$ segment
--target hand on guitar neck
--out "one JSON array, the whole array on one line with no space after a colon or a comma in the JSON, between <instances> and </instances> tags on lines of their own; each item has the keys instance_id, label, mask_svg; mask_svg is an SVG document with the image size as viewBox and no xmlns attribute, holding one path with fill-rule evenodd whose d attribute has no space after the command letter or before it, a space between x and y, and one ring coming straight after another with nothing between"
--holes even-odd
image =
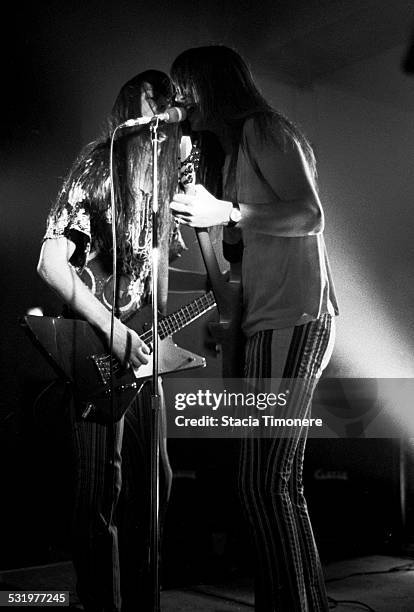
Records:
<instances>
[{"instance_id":1,"label":"hand on guitar neck","mask_svg":"<svg viewBox=\"0 0 414 612\"><path fill-rule=\"evenodd\" d=\"M181 145L182 182L185 194L176 194L170 206L175 216L181 223L195 227L200 248L219 311L219 322L210 324L209 328L216 344L220 345L222 350L223 372L223 377L238 377L242 375L242 366L244 350L243 343L243 336L240 328L241 314L241 291L239 282L228 282L228 274L223 274L220 270L207 228L216 225L227 225L230 219L230 213L234 207L232 203L218 200L201 185L195 185L195 168L199 160L199 153L192 150L191 141L188 137L183 137Z\"/></svg>"},{"instance_id":2,"label":"hand on guitar neck","mask_svg":"<svg viewBox=\"0 0 414 612\"><path fill-rule=\"evenodd\" d=\"M189 187L192 193L178 194L175 195L170 207L179 223L193 227L202 228L206 228L219 225L226 225L228 224L233 206L231 202L227 202L219 201L200 184Z\"/></svg>"},{"instance_id":3,"label":"hand on guitar neck","mask_svg":"<svg viewBox=\"0 0 414 612\"><path fill-rule=\"evenodd\" d=\"M233 206L231 202L224 202L216 198L200 184L196 184L196 178L195 173L199 160L199 154L197 150L193 150L190 138L184 136L181 140L180 150L181 164L181 182L185 193L176 193L170 207L176 219L182 224L197 228L206 228L219 225L226 225L228 224Z\"/></svg>"}]
</instances>

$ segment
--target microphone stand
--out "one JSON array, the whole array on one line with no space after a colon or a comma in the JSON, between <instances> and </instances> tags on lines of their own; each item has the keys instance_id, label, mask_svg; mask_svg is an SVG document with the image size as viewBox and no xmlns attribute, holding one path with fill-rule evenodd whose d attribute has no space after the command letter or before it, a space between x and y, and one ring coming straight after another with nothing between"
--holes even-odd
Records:
<instances>
[{"instance_id":1,"label":"microphone stand","mask_svg":"<svg viewBox=\"0 0 414 612\"><path fill-rule=\"evenodd\" d=\"M153 185L152 210L152 356L153 360L151 406L151 526L149 552L149 564L153 588L153 612L160 612L159 558L160 554L159 496L160 440L160 398L158 386L159 357L158 328L158 268L159 256L158 233L159 212L158 201L158 137L159 117L152 121L150 126L152 146L152 181Z\"/></svg>"}]
</instances>

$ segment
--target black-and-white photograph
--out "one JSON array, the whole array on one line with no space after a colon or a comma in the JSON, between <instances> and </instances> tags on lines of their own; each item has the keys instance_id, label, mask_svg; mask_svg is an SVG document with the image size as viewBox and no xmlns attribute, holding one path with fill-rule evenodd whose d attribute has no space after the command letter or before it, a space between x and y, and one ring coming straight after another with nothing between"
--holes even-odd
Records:
<instances>
[{"instance_id":1,"label":"black-and-white photograph","mask_svg":"<svg viewBox=\"0 0 414 612\"><path fill-rule=\"evenodd\" d=\"M49 0L11 5L3 22L3 86L1 122L1 198L0 249L2 254L0 440L0 607L60 607L96 612L396 612L411 612L414 601L414 5L406 0L203 0L150 3Z\"/></svg>"}]
</instances>

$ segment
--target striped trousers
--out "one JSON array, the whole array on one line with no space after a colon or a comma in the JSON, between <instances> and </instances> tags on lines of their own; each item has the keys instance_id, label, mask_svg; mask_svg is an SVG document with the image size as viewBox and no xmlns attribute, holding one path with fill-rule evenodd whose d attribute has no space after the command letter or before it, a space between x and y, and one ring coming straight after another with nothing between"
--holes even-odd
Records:
<instances>
[{"instance_id":1,"label":"striped trousers","mask_svg":"<svg viewBox=\"0 0 414 612\"><path fill-rule=\"evenodd\" d=\"M150 448L151 406L150 384L146 384L122 419L114 425L103 425L73 420L72 429L74 507L72 537L73 562L76 570L78 595L86 610L93 612L127 612L139 609L145 612L152 611L152 584L148 574L148 550L150 533ZM171 487L172 475L166 450L165 407L162 400L162 425L160 456L160 522L163 516Z\"/></svg>"},{"instance_id":2,"label":"striped trousers","mask_svg":"<svg viewBox=\"0 0 414 612\"><path fill-rule=\"evenodd\" d=\"M311 526L304 494L302 476L307 427L284 433L278 428L279 436L268 439L248 436L241 440L239 472L239 491L256 554L255 599L256 612L321 612L329 610L320 561ZM334 333L332 316L326 314L319 319L304 325L286 329L261 331L247 339L245 369L245 377L259 385L262 379L281 378L300 379L290 385L289 418L309 418L312 395L319 376L329 360L333 347Z\"/></svg>"}]
</instances>

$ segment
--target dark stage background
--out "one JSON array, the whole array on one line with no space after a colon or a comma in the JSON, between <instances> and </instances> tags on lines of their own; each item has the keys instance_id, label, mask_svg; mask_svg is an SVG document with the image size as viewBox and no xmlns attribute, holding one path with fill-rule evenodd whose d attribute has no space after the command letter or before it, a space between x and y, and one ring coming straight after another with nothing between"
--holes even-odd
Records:
<instances>
[{"instance_id":1,"label":"dark stage background","mask_svg":"<svg viewBox=\"0 0 414 612\"><path fill-rule=\"evenodd\" d=\"M2 268L1 329L0 459L2 486L0 567L18 567L67 557L65 465L60 453L58 419L51 415L48 424L33 412L33 399L51 373L19 328L18 320L28 309L39 305L47 315L60 312L59 302L37 277L35 271L46 215L64 176L81 146L95 137L121 85L134 74L150 67L168 71L174 56L187 47L219 41L236 47L248 60L267 98L305 129L315 148L319 162L320 190L327 218L327 240L341 308L336 349L329 374L333 376L378 377L413 377L414 369L412 321L414 317L413 177L414 135L414 77L403 74L401 63L407 49L413 15L407 1L361 0L220 1L162 2L157 6L133 1L115 2L50 2L13 5L3 25L1 143L1 206L0 243ZM400 504L401 447L409 476L411 467L408 443L397 440L323 440L309 443L307 480L312 514L323 552L329 556L400 544L411 530L402 531ZM218 572L244 571L248 556L239 537L241 528L226 484L231 478L231 450L228 442L171 441L170 448L176 477L166 541L166 564L172 581L203 579L214 561ZM177 266L203 272L192 233L185 234L189 249ZM211 357L205 375L214 376L221 370L219 360ZM197 337L202 352L202 322L189 341ZM323 479L315 477L319 469L331 475ZM414 435L409 427L404 432L406 439Z\"/></svg>"}]
</instances>

